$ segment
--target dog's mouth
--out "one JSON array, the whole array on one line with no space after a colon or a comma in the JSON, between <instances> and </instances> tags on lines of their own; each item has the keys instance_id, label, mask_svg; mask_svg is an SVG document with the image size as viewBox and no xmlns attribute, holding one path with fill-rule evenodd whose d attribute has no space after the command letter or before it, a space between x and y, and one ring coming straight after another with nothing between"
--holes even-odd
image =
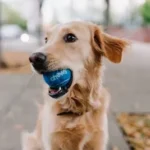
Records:
<instances>
[{"instance_id":1,"label":"dog's mouth","mask_svg":"<svg viewBox=\"0 0 150 150\"><path fill-rule=\"evenodd\" d=\"M49 86L49 88L48 93L50 97L58 99L56 98L58 98L64 95L68 92L69 89L72 84L73 78L72 71L69 69L57 69L59 70L51 71L47 72L43 74L44 79L45 81Z\"/></svg>"},{"instance_id":2,"label":"dog's mouth","mask_svg":"<svg viewBox=\"0 0 150 150\"><path fill-rule=\"evenodd\" d=\"M58 98L62 96L68 92L69 86L68 88L64 87L59 87L53 88L55 87L49 87L49 93L48 91L50 97L51 96L53 98Z\"/></svg>"},{"instance_id":3,"label":"dog's mouth","mask_svg":"<svg viewBox=\"0 0 150 150\"><path fill-rule=\"evenodd\" d=\"M57 88L49 87L49 95L52 96L57 94L61 92L62 90L62 88L60 87Z\"/></svg>"}]
</instances>

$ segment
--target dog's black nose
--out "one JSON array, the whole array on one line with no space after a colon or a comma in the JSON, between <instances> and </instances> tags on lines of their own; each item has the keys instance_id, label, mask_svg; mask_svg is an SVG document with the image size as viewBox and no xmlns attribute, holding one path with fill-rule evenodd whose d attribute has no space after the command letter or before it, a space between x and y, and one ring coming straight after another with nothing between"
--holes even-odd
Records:
<instances>
[{"instance_id":1,"label":"dog's black nose","mask_svg":"<svg viewBox=\"0 0 150 150\"><path fill-rule=\"evenodd\" d=\"M41 64L45 62L46 60L46 55L40 52L36 52L38 53L34 53L29 57L29 61L34 64Z\"/></svg>"}]
</instances>

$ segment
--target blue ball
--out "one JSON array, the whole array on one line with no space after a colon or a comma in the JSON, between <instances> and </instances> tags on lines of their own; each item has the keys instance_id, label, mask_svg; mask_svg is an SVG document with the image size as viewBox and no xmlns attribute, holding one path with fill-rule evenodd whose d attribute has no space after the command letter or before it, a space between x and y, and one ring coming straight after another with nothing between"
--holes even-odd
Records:
<instances>
[{"instance_id":1,"label":"blue ball","mask_svg":"<svg viewBox=\"0 0 150 150\"><path fill-rule=\"evenodd\" d=\"M58 70L44 73L43 76L44 79L47 84L51 87L61 87L66 85L71 81L72 77L72 73L70 69L64 69L62 70Z\"/></svg>"}]
</instances>

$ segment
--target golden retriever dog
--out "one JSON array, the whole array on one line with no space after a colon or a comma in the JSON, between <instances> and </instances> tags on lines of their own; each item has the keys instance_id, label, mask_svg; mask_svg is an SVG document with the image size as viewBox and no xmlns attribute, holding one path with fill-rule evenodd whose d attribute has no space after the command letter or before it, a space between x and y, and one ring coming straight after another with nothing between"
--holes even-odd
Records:
<instances>
[{"instance_id":1,"label":"golden retriever dog","mask_svg":"<svg viewBox=\"0 0 150 150\"><path fill-rule=\"evenodd\" d=\"M107 119L107 115L110 97L109 94L102 84L103 67L102 60L104 56L113 63L119 63L122 58L122 53L128 44L125 40L110 36L106 34L96 25L91 23L76 21L68 23L56 25L49 30L46 38L45 45L30 56L30 61L36 71L41 74L45 72L60 69L69 68L72 72L72 82L66 94L58 98L57 100L50 97L47 92L49 88L47 86L44 101L44 105L40 109L39 116L35 130L31 133L23 132L22 143L23 150L106 150L108 140Z\"/></svg>"}]
</instances>

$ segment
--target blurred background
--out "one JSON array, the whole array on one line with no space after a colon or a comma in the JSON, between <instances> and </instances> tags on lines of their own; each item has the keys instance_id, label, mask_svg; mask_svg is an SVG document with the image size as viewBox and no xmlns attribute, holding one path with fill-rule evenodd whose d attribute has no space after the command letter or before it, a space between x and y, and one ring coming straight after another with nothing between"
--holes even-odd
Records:
<instances>
[{"instance_id":1,"label":"blurred background","mask_svg":"<svg viewBox=\"0 0 150 150\"><path fill-rule=\"evenodd\" d=\"M58 23L64 23L73 20L81 20L90 21L103 26L106 33L131 40L132 44L121 65L114 65L105 60L106 67L104 84L109 88L112 98L111 109L118 114L122 112L128 113L133 112L147 115L150 109L150 88L149 84L150 78L150 0L71 0L1 0L0 3L0 95L0 103L0 150L20 150L20 134L23 129L33 129L36 118L37 112L35 105L36 101L41 101L42 97L41 90L42 81L40 77L36 75L32 78L30 66L28 60L29 54L35 51L40 46L43 44L44 34L45 31L52 26ZM121 125L125 131L134 131L135 135L129 137L133 140L128 140L132 149L145 150L150 150L150 123L150 116L148 115L149 127L146 126L148 135L145 136L143 140L139 141L145 146L139 146L136 149L131 142L135 140L134 138L142 139L143 134L140 129L131 129L135 126L127 123L128 115L122 115L124 125ZM110 116L110 132L111 134L109 146L117 148L118 147L124 150L131 148L127 145L118 124L113 117ZM123 121L119 121L120 125ZM143 123L142 129L145 124Z\"/></svg>"},{"instance_id":2,"label":"blurred background","mask_svg":"<svg viewBox=\"0 0 150 150\"><path fill-rule=\"evenodd\" d=\"M116 0L63 0L64 1L56 0L25 0L27 1L19 0L1 0L0 5L1 16L0 19L0 36L1 40L0 59L0 64L1 68L7 67L13 62L6 62L4 57L8 59L5 52L9 51L8 55L12 54L9 52L29 52L33 51L41 44L42 38L41 33L46 30L53 25L57 23L64 23L73 20L82 20L91 21L98 24L103 25L106 31L110 34L142 42L150 42L150 31L149 27L150 21L150 4L149 0L124 0L120 1ZM17 62L17 66L21 63Z\"/></svg>"}]
</instances>

